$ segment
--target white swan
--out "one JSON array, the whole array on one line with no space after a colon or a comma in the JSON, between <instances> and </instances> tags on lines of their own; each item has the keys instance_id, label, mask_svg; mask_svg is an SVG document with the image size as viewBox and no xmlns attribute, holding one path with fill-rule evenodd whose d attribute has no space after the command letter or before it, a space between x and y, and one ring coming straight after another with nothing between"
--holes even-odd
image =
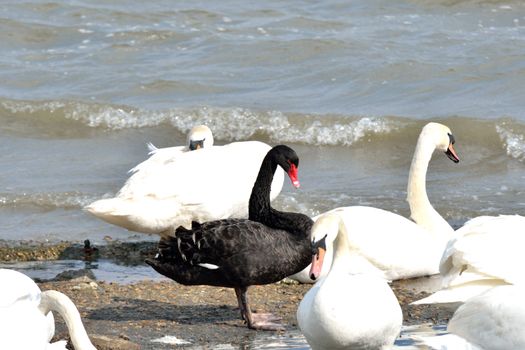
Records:
<instances>
[{"instance_id":1,"label":"white swan","mask_svg":"<svg viewBox=\"0 0 525 350\"><path fill-rule=\"evenodd\" d=\"M338 212L322 215L315 223L310 234L315 254L312 260L311 274L316 278L320 275L325 253L333 251L333 260L328 274L311 288L300 303L297 313L298 325L313 350L358 349L390 349L399 333L402 323L402 312L396 297L383 277L383 273L362 256L359 247L353 245L351 239L354 233L354 227L346 225Z\"/></svg>"},{"instance_id":2,"label":"white swan","mask_svg":"<svg viewBox=\"0 0 525 350\"><path fill-rule=\"evenodd\" d=\"M99 218L132 231L161 234L172 228L180 226L191 228L191 221L203 222L229 218L244 218L248 216L248 203L251 191L263 159L271 147L264 143L256 141L234 142L223 146L206 147L194 151L180 153L174 160L167 162L155 163L145 169L141 164L138 169L126 182L114 198L102 199L87 205L85 209ZM285 174L279 166L272 183L270 199L275 199L282 189Z\"/></svg>"},{"instance_id":3,"label":"white swan","mask_svg":"<svg viewBox=\"0 0 525 350\"><path fill-rule=\"evenodd\" d=\"M136 166L129 171L129 173L160 171L162 171L156 167L165 165L176 160L177 157L182 153L203 148L209 148L213 146L214 142L212 131L205 125L197 125L191 129L187 136L187 142L185 146L179 146L160 148L155 147L152 143L148 143L149 154L149 158Z\"/></svg>"},{"instance_id":4,"label":"white swan","mask_svg":"<svg viewBox=\"0 0 525 350\"><path fill-rule=\"evenodd\" d=\"M346 223L355 232L351 238L353 244L359 247L362 255L366 257L377 267L385 272L386 278L392 280L416 277L435 274L439 273L439 264L442 253L448 241L454 232L451 226L437 213L428 200L425 181L428 164L435 149L445 152L450 159L457 163L459 159L453 147L454 139L449 128L441 124L435 123L428 123L421 131L410 168L407 198L411 208L413 220L417 220L417 224L403 216L381 209L371 207L355 206L343 207L334 209L328 212L338 212ZM312 283L308 272L310 267L290 277L303 283ZM331 259L329 252L326 259ZM322 274L328 272L326 267Z\"/></svg>"},{"instance_id":5,"label":"white swan","mask_svg":"<svg viewBox=\"0 0 525 350\"><path fill-rule=\"evenodd\" d=\"M457 309L447 326L448 334L442 336L428 337L422 339L425 344L436 350L525 350L525 304L524 300L525 290L522 286L507 285L495 287L469 299Z\"/></svg>"},{"instance_id":6,"label":"white swan","mask_svg":"<svg viewBox=\"0 0 525 350\"><path fill-rule=\"evenodd\" d=\"M454 230L438 212L434 209L429 200L426 189L426 177L428 165L435 150L443 151L453 162L458 163L459 159L453 147L455 139L450 129L446 126L442 124L432 122L425 125L422 130L418 139L409 172L407 191L407 200L409 204L411 213L410 218L415 221L418 225L433 233L448 235L452 234Z\"/></svg>"},{"instance_id":7,"label":"white swan","mask_svg":"<svg viewBox=\"0 0 525 350\"><path fill-rule=\"evenodd\" d=\"M449 241L442 256L440 266L440 273L443 279L442 289L427 297L412 304L440 303L461 303L472 297L490 289L496 286L507 285L511 284L525 286L525 276L521 267L525 265L525 254L522 253L525 246L525 217L517 215L502 215L497 217L485 216L478 217L469 221L462 227L456 231L456 237Z\"/></svg>"},{"instance_id":8,"label":"white swan","mask_svg":"<svg viewBox=\"0 0 525 350\"><path fill-rule=\"evenodd\" d=\"M47 291L41 292L37 285L27 276L17 271L6 269L0 269L0 279L2 286L0 290L0 348L5 349L38 350L66 350L66 341L49 343L54 334L54 320L51 311L56 311L62 316L68 328L73 345L76 350L97 350L90 341L81 320L79 313L72 301L62 293L55 291Z\"/></svg>"}]
</instances>

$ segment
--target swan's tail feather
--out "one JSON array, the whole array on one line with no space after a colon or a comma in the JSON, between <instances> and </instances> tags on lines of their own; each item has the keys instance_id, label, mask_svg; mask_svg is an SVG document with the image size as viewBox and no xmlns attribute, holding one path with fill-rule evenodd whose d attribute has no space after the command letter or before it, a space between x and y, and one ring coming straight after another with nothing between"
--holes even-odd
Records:
<instances>
[{"instance_id":1,"label":"swan's tail feather","mask_svg":"<svg viewBox=\"0 0 525 350\"><path fill-rule=\"evenodd\" d=\"M83 208L85 210L98 217L112 213L118 212L118 203L120 202L119 198L111 198L109 199L101 199L91 203Z\"/></svg>"},{"instance_id":2,"label":"swan's tail feather","mask_svg":"<svg viewBox=\"0 0 525 350\"><path fill-rule=\"evenodd\" d=\"M83 208L94 216L111 224L125 228L132 231L151 234L172 235L175 227L182 226L187 227L191 227L191 221L188 215L184 213L180 214L180 204L174 201L163 201L144 199L139 201L131 200L126 198L114 197L115 198L103 199L94 202Z\"/></svg>"},{"instance_id":3,"label":"swan's tail feather","mask_svg":"<svg viewBox=\"0 0 525 350\"><path fill-rule=\"evenodd\" d=\"M100 219L112 224L132 230L135 230L134 226L129 217L133 215L133 209L131 205L121 198L115 197L116 198L103 199L96 201L84 207L83 209Z\"/></svg>"},{"instance_id":4,"label":"swan's tail feather","mask_svg":"<svg viewBox=\"0 0 525 350\"><path fill-rule=\"evenodd\" d=\"M147 147L149 151L148 155L149 154L150 155L154 153L159 149L150 142L147 143Z\"/></svg>"}]
</instances>

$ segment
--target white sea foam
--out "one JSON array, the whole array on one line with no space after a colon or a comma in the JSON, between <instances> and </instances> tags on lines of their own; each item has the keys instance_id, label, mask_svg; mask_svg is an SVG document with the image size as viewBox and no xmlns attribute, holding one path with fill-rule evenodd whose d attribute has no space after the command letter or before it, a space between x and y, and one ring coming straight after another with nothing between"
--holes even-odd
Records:
<instances>
[{"instance_id":1,"label":"white sea foam","mask_svg":"<svg viewBox=\"0 0 525 350\"><path fill-rule=\"evenodd\" d=\"M191 344L191 342L181 339L180 339L175 336L166 335L166 336L159 338L158 338L151 340L151 342L158 343L168 344L173 345L178 345Z\"/></svg>"},{"instance_id":2,"label":"white sea foam","mask_svg":"<svg viewBox=\"0 0 525 350\"><path fill-rule=\"evenodd\" d=\"M196 124L206 124L211 128L216 139L230 142L261 136L275 143L300 143L314 145L348 146L363 139L368 135L389 133L399 127L398 122L390 118L288 114L278 111L256 111L244 108L227 108L203 107L192 109L177 108L165 110L148 110L125 106L94 104L66 101L26 101L2 100L0 106L12 113L32 114L40 119L40 115L53 115L54 119L62 118L77 121L89 127L116 130L135 128L154 127L166 122L185 134Z\"/></svg>"},{"instance_id":3,"label":"white sea foam","mask_svg":"<svg viewBox=\"0 0 525 350\"><path fill-rule=\"evenodd\" d=\"M513 158L520 160L525 160L525 142L524 135L516 132L509 127L505 123L496 125L496 130L500 137L500 138L504 145L507 154Z\"/></svg>"}]
</instances>

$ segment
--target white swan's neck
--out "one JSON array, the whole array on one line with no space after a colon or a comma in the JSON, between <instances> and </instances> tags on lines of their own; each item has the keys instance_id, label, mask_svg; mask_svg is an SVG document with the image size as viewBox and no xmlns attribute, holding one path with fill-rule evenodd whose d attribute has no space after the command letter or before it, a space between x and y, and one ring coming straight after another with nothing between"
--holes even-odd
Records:
<instances>
[{"instance_id":1,"label":"white swan's neck","mask_svg":"<svg viewBox=\"0 0 525 350\"><path fill-rule=\"evenodd\" d=\"M39 308L45 315L50 311L58 312L62 317L66 324L75 350L96 350L96 349L91 342L82 323L80 315L74 303L65 295L57 291L50 290L42 292Z\"/></svg>"},{"instance_id":2,"label":"white swan's neck","mask_svg":"<svg viewBox=\"0 0 525 350\"><path fill-rule=\"evenodd\" d=\"M411 218L420 226L431 232L440 233L451 233L455 231L434 208L429 201L426 189L426 176L429 163L436 146L427 141L423 134L419 138L412 161L409 173L407 192L407 200L409 204L411 213Z\"/></svg>"},{"instance_id":3,"label":"white swan's neck","mask_svg":"<svg viewBox=\"0 0 525 350\"><path fill-rule=\"evenodd\" d=\"M382 272L360 253L359 250L351 245L346 228L342 219L339 223L339 230L336 238L333 243L333 249L334 251L332 265L329 274L347 273L354 274L361 274L363 273L375 275L382 277L385 275Z\"/></svg>"}]
</instances>

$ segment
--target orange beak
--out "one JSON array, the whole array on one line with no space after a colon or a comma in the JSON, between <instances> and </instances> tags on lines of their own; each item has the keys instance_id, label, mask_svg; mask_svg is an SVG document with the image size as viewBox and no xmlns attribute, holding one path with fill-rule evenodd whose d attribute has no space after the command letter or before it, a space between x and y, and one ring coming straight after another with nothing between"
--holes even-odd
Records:
<instances>
[{"instance_id":1,"label":"orange beak","mask_svg":"<svg viewBox=\"0 0 525 350\"><path fill-rule=\"evenodd\" d=\"M312 259L311 268L309 273L310 279L314 280L318 279L321 274L322 267L326 251L323 247L319 247L316 254L313 255Z\"/></svg>"},{"instance_id":2,"label":"orange beak","mask_svg":"<svg viewBox=\"0 0 525 350\"><path fill-rule=\"evenodd\" d=\"M459 158L454 148L452 143L450 143L448 148L446 152L445 153L448 157L448 158L452 160L453 162L458 163L460 159Z\"/></svg>"}]
</instances>

